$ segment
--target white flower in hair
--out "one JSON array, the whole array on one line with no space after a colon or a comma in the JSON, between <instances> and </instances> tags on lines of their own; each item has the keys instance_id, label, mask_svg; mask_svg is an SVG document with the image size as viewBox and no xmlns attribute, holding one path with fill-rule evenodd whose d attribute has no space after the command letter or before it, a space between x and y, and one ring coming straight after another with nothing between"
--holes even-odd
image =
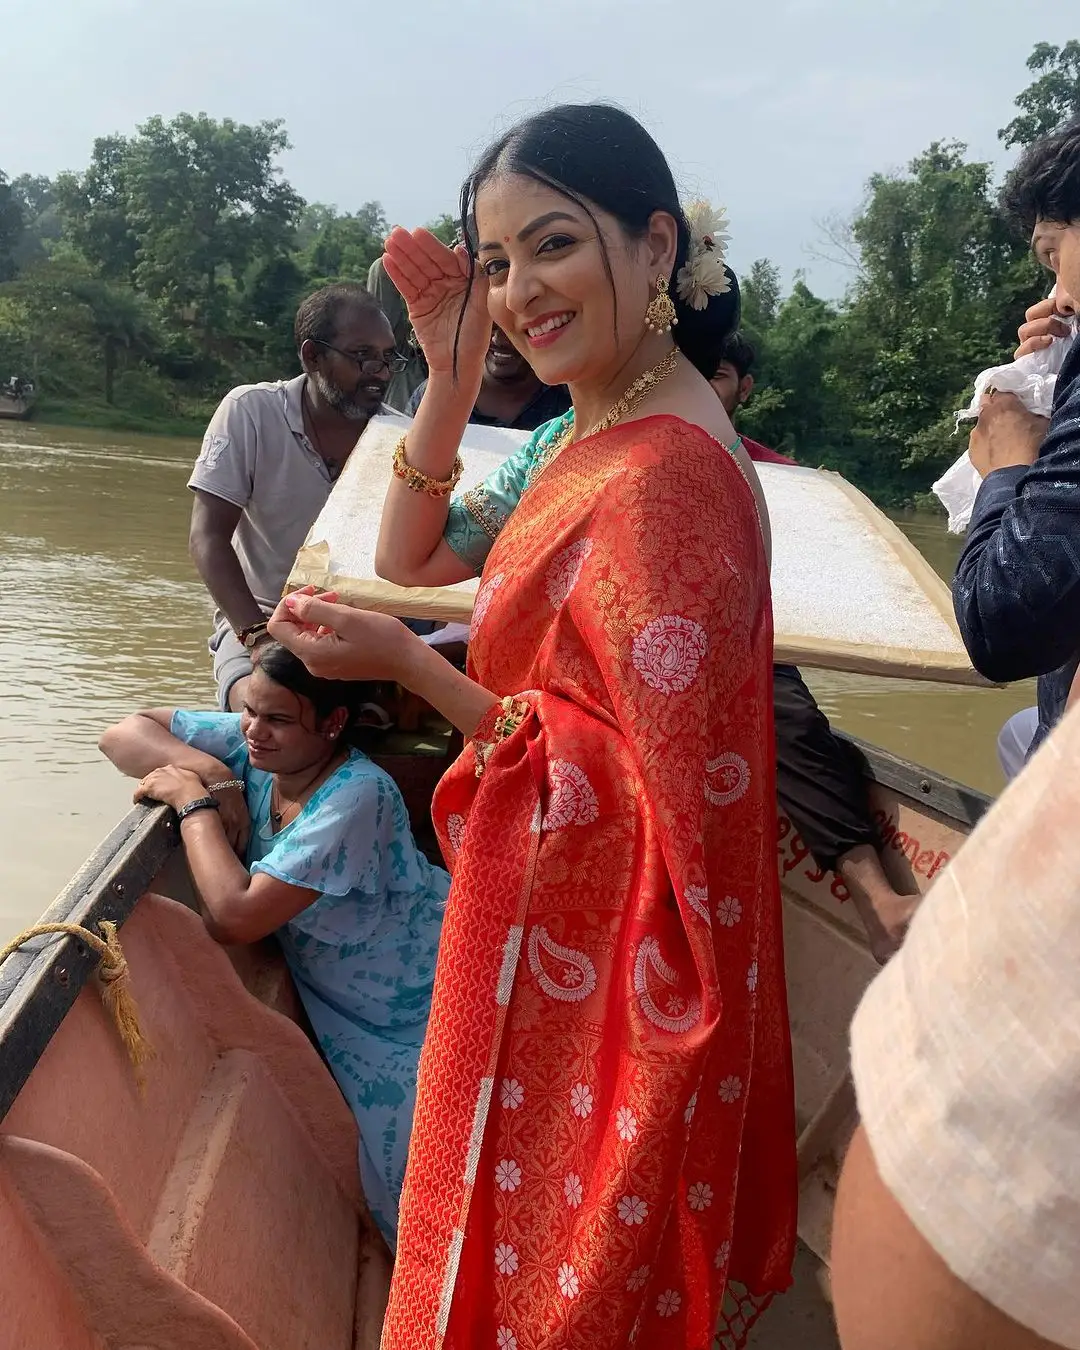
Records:
<instances>
[{"instance_id":1,"label":"white flower in hair","mask_svg":"<svg viewBox=\"0 0 1080 1350\"><path fill-rule=\"evenodd\" d=\"M724 208L714 210L708 202L699 200L691 203L685 211L691 234L687 261L677 274L676 288L679 298L696 310L705 310L710 297L727 293L732 286L724 262L729 227Z\"/></svg>"}]
</instances>

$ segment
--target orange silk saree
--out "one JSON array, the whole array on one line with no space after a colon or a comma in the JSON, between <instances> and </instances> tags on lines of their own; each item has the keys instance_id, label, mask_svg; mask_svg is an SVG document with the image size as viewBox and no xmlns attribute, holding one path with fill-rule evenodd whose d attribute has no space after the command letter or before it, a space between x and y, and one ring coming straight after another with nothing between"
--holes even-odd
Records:
<instances>
[{"instance_id":1,"label":"orange silk saree","mask_svg":"<svg viewBox=\"0 0 1080 1350\"><path fill-rule=\"evenodd\" d=\"M510 719L497 707L438 788L433 817L453 875L424 1050L383 1346L388 1350L546 1350L568 1346L615 1350L632 1343L683 1350L711 1347L729 1277L750 1295L725 1305L720 1344L740 1345L762 1297L789 1284L796 1215L795 1130L777 871L769 576L753 496L733 457L700 429L669 416L616 427L565 450L524 494L491 551L473 612L471 675L524 714Z\"/></svg>"}]
</instances>

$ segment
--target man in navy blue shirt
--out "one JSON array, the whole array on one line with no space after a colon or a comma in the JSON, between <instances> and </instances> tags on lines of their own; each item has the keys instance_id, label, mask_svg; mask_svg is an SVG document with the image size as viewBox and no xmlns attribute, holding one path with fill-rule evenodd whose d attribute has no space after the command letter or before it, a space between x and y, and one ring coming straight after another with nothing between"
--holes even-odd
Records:
<instances>
[{"instance_id":1,"label":"man in navy blue shirt","mask_svg":"<svg viewBox=\"0 0 1080 1350\"><path fill-rule=\"evenodd\" d=\"M1039 722L1032 751L1061 717L1080 658L1080 342L1075 340L1059 374L1051 420L1034 416L1011 393L995 392L985 401L969 444L970 458L983 478L953 585L954 611L972 663L988 679L1003 682L1038 676ZM1070 315L1080 309L1080 117L1028 148L1005 185L1004 210L1030 233L1034 254L1056 277L1056 313ZM1049 305L1035 306L1021 332L1022 352L1061 336L1067 329Z\"/></svg>"}]
</instances>

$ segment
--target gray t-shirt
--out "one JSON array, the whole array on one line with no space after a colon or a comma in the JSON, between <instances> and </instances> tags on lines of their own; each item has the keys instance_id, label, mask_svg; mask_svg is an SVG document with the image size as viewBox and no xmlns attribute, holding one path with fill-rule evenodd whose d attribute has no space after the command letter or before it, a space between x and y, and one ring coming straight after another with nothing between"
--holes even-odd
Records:
<instances>
[{"instance_id":1,"label":"gray t-shirt","mask_svg":"<svg viewBox=\"0 0 1080 1350\"><path fill-rule=\"evenodd\" d=\"M311 443L304 429L302 398L306 375L291 380L240 386L230 391L219 405L208 426L188 486L212 494L243 509L232 542L252 594L267 613L277 604L296 554L329 495L333 484L327 466ZM214 615L215 635L231 626L219 610Z\"/></svg>"}]
</instances>

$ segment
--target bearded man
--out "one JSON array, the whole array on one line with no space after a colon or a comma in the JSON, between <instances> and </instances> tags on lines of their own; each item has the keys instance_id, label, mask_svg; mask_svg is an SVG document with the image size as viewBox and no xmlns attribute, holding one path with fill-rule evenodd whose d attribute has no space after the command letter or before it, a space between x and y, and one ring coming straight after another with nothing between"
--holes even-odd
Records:
<instances>
[{"instance_id":1,"label":"bearded man","mask_svg":"<svg viewBox=\"0 0 1080 1350\"><path fill-rule=\"evenodd\" d=\"M242 711L246 682L266 636L266 620L279 600L293 560L370 417L390 410L384 402L390 378L404 368L405 359L397 352L391 327L379 304L363 286L337 282L305 298L297 312L294 331L302 373L290 380L238 386L225 396L211 419L188 485L195 494L188 542L192 559L216 606L210 647L222 710Z\"/></svg>"}]
</instances>

